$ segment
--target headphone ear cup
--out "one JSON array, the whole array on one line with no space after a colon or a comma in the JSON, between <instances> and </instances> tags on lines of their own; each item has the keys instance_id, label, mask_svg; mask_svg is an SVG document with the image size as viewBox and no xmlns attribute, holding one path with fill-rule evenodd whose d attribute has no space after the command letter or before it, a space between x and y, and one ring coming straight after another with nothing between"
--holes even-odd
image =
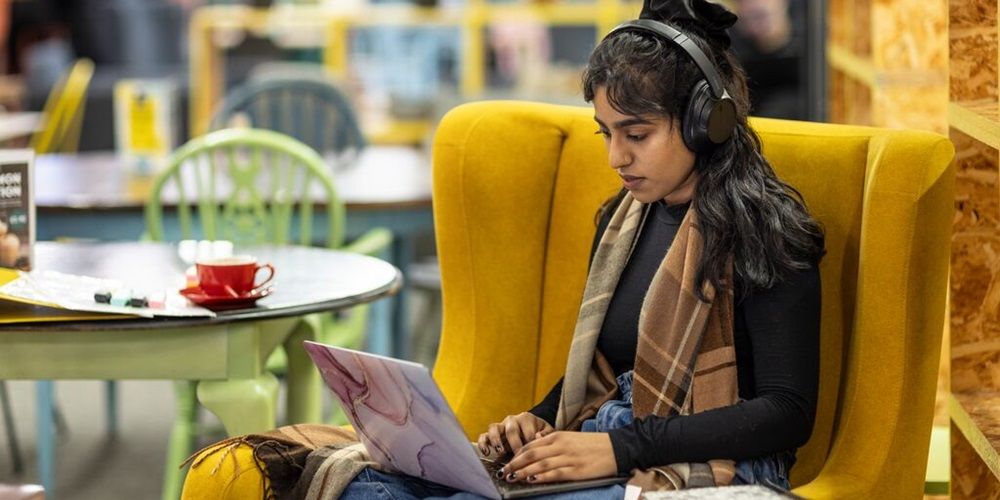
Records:
<instances>
[{"instance_id":1,"label":"headphone ear cup","mask_svg":"<svg viewBox=\"0 0 1000 500\"><path fill-rule=\"evenodd\" d=\"M696 83L687 106L682 127L683 139L688 148L697 154L711 149L713 145L708 136L708 122L715 99L711 96L711 90L707 81L703 79Z\"/></svg>"},{"instance_id":2,"label":"headphone ear cup","mask_svg":"<svg viewBox=\"0 0 1000 500\"><path fill-rule=\"evenodd\" d=\"M697 153L706 152L729 139L735 127L736 116L734 102L727 96L717 100L713 95L710 86L705 79L698 81L694 88L686 110L682 130L682 134L684 141L688 148Z\"/></svg>"}]
</instances>

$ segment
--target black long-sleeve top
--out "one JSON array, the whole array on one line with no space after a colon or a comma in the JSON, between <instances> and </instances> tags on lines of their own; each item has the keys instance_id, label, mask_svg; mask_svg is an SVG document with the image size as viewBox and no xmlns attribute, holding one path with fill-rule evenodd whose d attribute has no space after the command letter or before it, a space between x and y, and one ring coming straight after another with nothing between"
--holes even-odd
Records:
<instances>
[{"instance_id":1,"label":"black long-sleeve top","mask_svg":"<svg viewBox=\"0 0 1000 500\"><path fill-rule=\"evenodd\" d=\"M820 308L820 281L818 269L814 266L790 276L770 289L756 289L736 296L734 334L740 403L688 416L659 417L653 416L637 419L630 425L609 432L619 473L626 474L632 469L682 462L699 462L716 459L742 460L798 448L806 442L811 434L815 414L818 386ZM668 207L662 203L654 203L650 208L632 256L624 269L608 309L597 346L618 375L633 368L637 345L639 311L653 276L664 257L688 208L687 204ZM561 379L544 399L530 412L552 424L555 420L562 384ZM601 222L595 241L595 249L613 210L609 210Z\"/></svg>"}]
</instances>

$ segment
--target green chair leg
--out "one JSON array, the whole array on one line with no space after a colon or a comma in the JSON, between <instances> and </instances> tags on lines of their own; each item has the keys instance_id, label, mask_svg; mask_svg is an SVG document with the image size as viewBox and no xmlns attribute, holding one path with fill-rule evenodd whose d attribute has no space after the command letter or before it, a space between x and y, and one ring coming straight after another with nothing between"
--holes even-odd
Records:
<instances>
[{"instance_id":1,"label":"green chair leg","mask_svg":"<svg viewBox=\"0 0 1000 500\"><path fill-rule=\"evenodd\" d=\"M292 424L305 423L318 423L322 421L322 401L323 387L320 375L302 345L303 341L308 340L321 341L319 335L323 328L323 315L313 314L303 318L283 343L285 354L287 358L288 398L288 423Z\"/></svg>"},{"instance_id":2,"label":"green chair leg","mask_svg":"<svg viewBox=\"0 0 1000 500\"><path fill-rule=\"evenodd\" d=\"M168 444L161 496L162 500L177 500L180 496L185 474L180 465L193 451L195 431L195 419L197 410L196 389L196 382L188 381L177 381L175 385L176 404L177 412Z\"/></svg>"},{"instance_id":3,"label":"green chair leg","mask_svg":"<svg viewBox=\"0 0 1000 500\"><path fill-rule=\"evenodd\" d=\"M276 425L276 411L279 382L273 374L266 372L256 378L250 379L219 381L201 381L197 387L198 401L221 420L228 435L233 436L261 432L273 429Z\"/></svg>"}]
</instances>

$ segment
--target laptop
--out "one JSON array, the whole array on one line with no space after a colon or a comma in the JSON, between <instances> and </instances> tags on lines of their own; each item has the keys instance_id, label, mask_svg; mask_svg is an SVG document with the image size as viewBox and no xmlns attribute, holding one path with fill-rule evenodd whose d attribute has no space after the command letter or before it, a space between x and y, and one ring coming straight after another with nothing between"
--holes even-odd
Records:
<instances>
[{"instance_id":1,"label":"laptop","mask_svg":"<svg viewBox=\"0 0 1000 500\"><path fill-rule=\"evenodd\" d=\"M470 443L458 421L426 367L417 363L306 341L304 347L318 368L326 384L338 398L355 431L374 461L382 465L415 477L493 499L516 498L590 488L626 482L627 477L613 477L590 480L543 484L509 483L496 476L504 463L481 456L477 445Z\"/></svg>"}]
</instances>

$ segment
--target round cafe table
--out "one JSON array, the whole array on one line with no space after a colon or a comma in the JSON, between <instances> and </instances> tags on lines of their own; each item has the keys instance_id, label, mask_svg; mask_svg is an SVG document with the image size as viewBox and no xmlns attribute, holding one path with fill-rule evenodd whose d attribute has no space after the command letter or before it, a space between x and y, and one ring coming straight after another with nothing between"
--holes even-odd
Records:
<instances>
[{"instance_id":1,"label":"round cafe table","mask_svg":"<svg viewBox=\"0 0 1000 500\"><path fill-rule=\"evenodd\" d=\"M151 191L153 176L136 174L131 162L124 157L108 151L93 151L74 154L49 154L36 157L34 179L38 221L38 240L69 238L107 241L136 240L146 229L143 208ZM346 204L346 236L355 237L374 227L386 227L394 233L394 239L389 257L390 262L405 271L413 260L417 240L433 233L433 220L431 210L431 170L429 157L417 148L370 146L352 163L331 168L339 196ZM390 303L380 303L377 307L383 314L377 314L370 345L374 353L402 356L408 342L405 299L406 291L403 287ZM164 194L164 226L168 240L181 239L176 209L177 193L168 189ZM325 211L318 208L313 215L315 235L325 228Z\"/></svg>"},{"instance_id":2,"label":"round cafe table","mask_svg":"<svg viewBox=\"0 0 1000 500\"><path fill-rule=\"evenodd\" d=\"M303 317L315 313L334 311L396 293L401 284L400 270L380 259L320 248L288 246L237 246L235 253L254 255L259 262L270 262L275 266L274 291L251 308L216 313L216 317L46 321L37 308L0 301L3 318L29 322L0 324L0 379L171 379L196 383L198 401L219 417L230 436L258 432L276 427L275 410L278 380L263 368L267 357L280 344L299 346L314 330L299 327ZM146 290L175 290L183 285L183 272L187 265L179 258L176 245L157 243L39 243L35 246L36 269L119 280L131 288ZM319 418L315 395L320 393L321 379L303 349L299 348L288 353L288 417L291 422L315 421ZM40 477L48 492L55 491L51 440L54 432L52 419L40 418L38 432ZM38 415L52 415L51 383L39 383ZM168 456L165 489L177 481L177 464L187 456ZM174 426L169 455L181 455L175 437L187 431Z\"/></svg>"}]
</instances>

